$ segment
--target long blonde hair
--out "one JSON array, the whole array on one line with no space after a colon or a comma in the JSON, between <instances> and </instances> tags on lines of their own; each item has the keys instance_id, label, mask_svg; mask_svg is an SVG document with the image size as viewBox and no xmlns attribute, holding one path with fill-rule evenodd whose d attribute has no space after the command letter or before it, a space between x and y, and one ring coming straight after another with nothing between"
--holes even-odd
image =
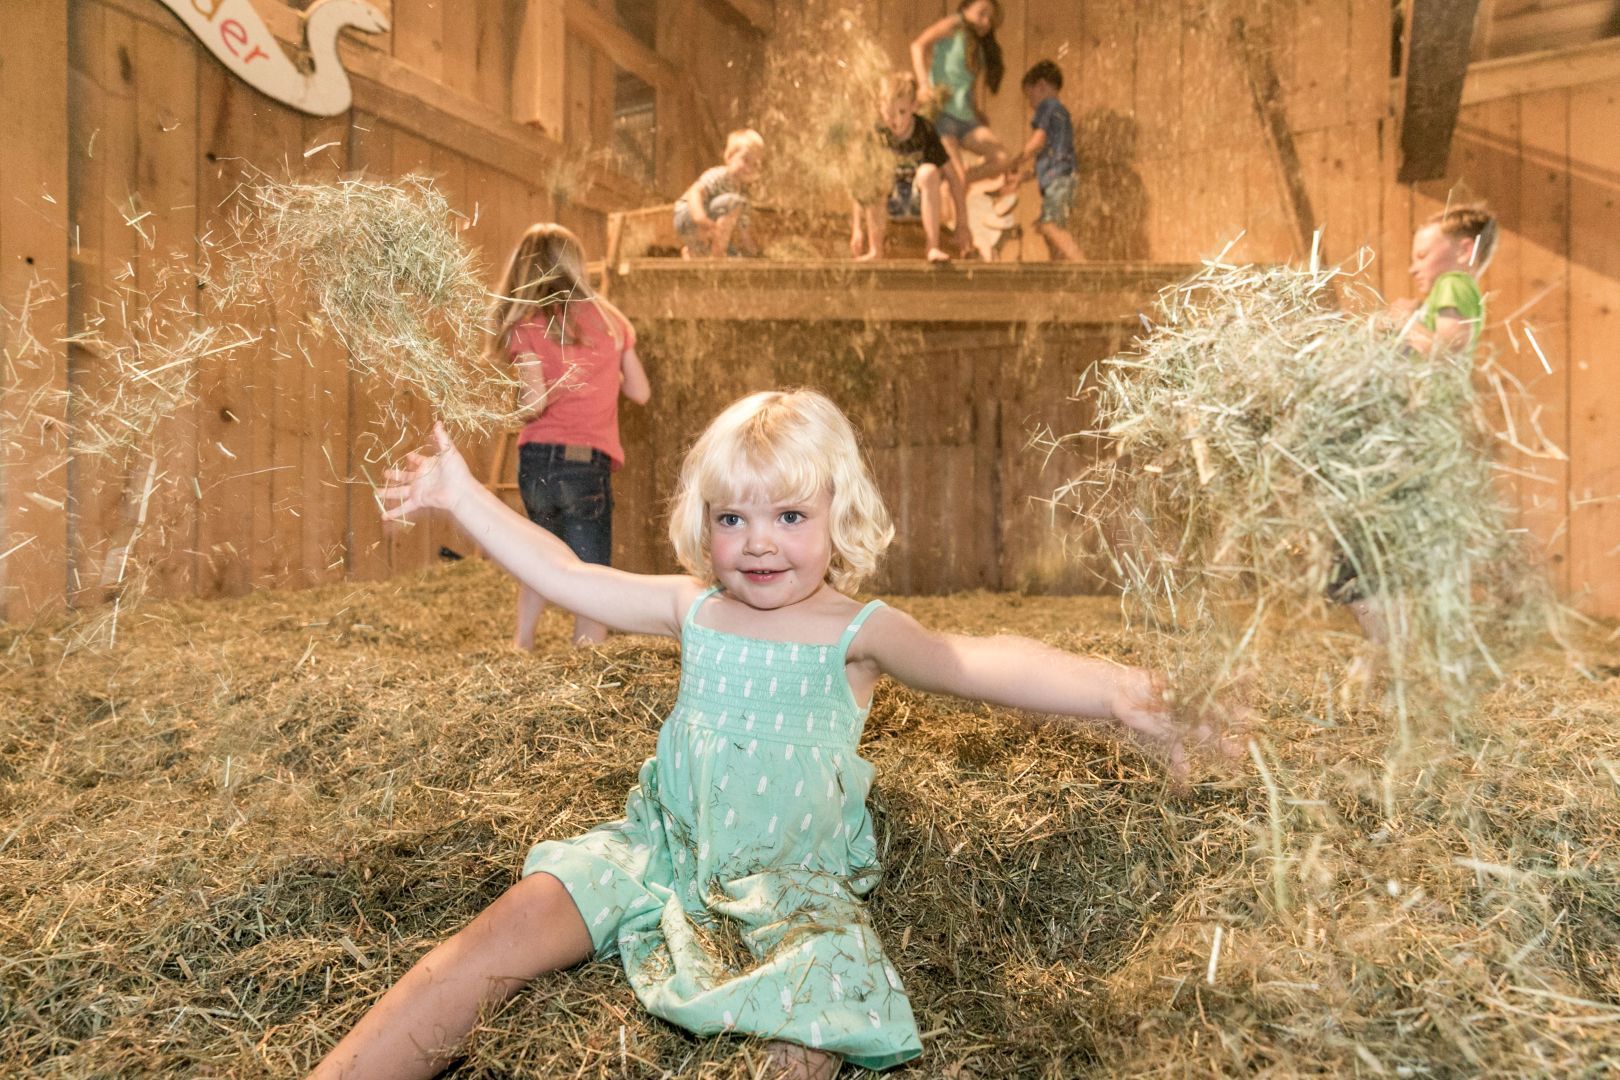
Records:
<instances>
[{"instance_id":1,"label":"long blonde hair","mask_svg":"<svg viewBox=\"0 0 1620 1080\"><path fill-rule=\"evenodd\" d=\"M678 560L690 573L712 583L714 579L709 547L711 507L737 496L795 500L811 498L823 490L831 495L830 534L832 556L826 578L838 591L851 592L872 573L894 534L890 518L860 450L852 425L832 401L814 390L763 391L737 401L720 413L694 444L684 460L671 511L669 535Z\"/></svg>"},{"instance_id":2,"label":"long blonde hair","mask_svg":"<svg viewBox=\"0 0 1620 1080\"><path fill-rule=\"evenodd\" d=\"M531 318L545 317L548 333L564 344L576 344L568 318L568 304L593 303L604 317L616 347L623 349L628 321L620 310L591 287L585 266L584 249L577 236L560 224L543 222L532 225L516 245L510 257L490 314L491 336L487 350L492 358L504 358L510 346L509 336L513 327Z\"/></svg>"}]
</instances>

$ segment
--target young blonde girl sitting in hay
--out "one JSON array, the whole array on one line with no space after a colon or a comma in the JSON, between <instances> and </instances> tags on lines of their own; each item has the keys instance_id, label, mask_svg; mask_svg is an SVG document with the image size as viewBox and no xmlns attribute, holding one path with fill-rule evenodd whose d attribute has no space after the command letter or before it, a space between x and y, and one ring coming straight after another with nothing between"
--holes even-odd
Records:
<instances>
[{"instance_id":1,"label":"young blonde girl sitting in hay","mask_svg":"<svg viewBox=\"0 0 1620 1080\"><path fill-rule=\"evenodd\" d=\"M651 1012L700 1035L733 1032L770 1040L773 1059L788 1077L832 1077L842 1060L880 1069L917 1057L921 1041L902 982L874 934L861 899L878 879L877 844L866 800L874 770L856 751L877 680L886 673L913 687L1046 713L1114 719L1131 732L1166 745L1174 768L1182 768L1183 738L1152 673L1010 637L976 638L933 633L878 600L862 605L848 596L872 570L894 532L846 417L820 393L759 393L731 405L711 424L685 459L670 524L671 542L690 575L639 575L581 562L562 542L514 512L475 480L440 426L437 457L412 456L381 491L388 518L434 509L447 513L500 564L549 601L625 631L679 636L684 657L679 696L620 818L572 839L539 843L528 853L522 879L465 928L417 962L315 1069L317 1078L430 1076L447 1064L484 1006L508 997L529 979L592 958L619 957L637 996ZM720 928L736 931L755 961L742 971L703 948L704 940Z\"/></svg>"}]
</instances>

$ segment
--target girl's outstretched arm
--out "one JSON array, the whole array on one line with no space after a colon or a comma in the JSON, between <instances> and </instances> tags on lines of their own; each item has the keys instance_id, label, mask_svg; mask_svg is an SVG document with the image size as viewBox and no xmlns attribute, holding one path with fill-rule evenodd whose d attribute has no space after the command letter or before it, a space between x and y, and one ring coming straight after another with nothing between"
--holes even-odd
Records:
<instances>
[{"instance_id":1,"label":"girl's outstretched arm","mask_svg":"<svg viewBox=\"0 0 1620 1080\"><path fill-rule=\"evenodd\" d=\"M1185 741L1220 743L1219 734L1204 725L1188 733L1175 722L1160 679L1150 671L1097 658L1080 656L1017 636L976 637L930 632L906 614L886 607L873 615L851 648L850 660L868 662L910 687L1033 712L1114 721L1168 753L1173 774L1179 779L1187 773Z\"/></svg>"},{"instance_id":2,"label":"girl's outstretched arm","mask_svg":"<svg viewBox=\"0 0 1620 1080\"><path fill-rule=\"evenodd\" d=\"M433 435L439 453L433 456L408 454L403 469L390 469L379 495L386 520L402 520L427 510L445 512L498 564L545 599L574 613L624 631L677 635L685 610L703 587L694 578L678 575L640 575L582 562L561 540L516 512L476 479L440 424L435 424Z\"/></svg>"}]
</instances>

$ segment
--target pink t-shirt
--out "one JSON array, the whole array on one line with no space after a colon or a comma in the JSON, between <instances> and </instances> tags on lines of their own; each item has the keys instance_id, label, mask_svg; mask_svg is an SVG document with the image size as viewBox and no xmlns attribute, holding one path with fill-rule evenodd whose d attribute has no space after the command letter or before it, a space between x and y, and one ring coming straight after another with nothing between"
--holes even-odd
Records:
<instances>
[{"instance_id":1,"label":"pink t-shirt","mask_svg":"<svg viewBox=\"0 0 1620 1080\"><path fill-rule=\"evenodd\" d=\"M520 430L518 443L585 444L610 456L614 471L624 464L618 422L622 353L635 345L635 333L628 323L622 324L623 345L615 345L605 314L594 302L568 303L565 315L574 344L564 345L545 335L547 319L542 316L519 323L510 331L509 353L514 363L539 361L544 382L554 387L543 413Z\"/></svg>"}]
</instances>

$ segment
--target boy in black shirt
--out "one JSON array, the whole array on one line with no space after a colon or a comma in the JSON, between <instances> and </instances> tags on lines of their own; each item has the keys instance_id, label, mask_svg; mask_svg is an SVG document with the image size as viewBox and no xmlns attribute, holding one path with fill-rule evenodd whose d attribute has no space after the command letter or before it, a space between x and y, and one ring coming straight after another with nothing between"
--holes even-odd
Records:
<instances>
[{"instance_id":1,"label":"boy in black shirt","mask_svg":"<svg viewBox=\"0 0 1620 1080\"><path fill-rule=\"evenodd\" d=\"M927 119L917 115L917 82L910 72L901 72L884 77L878 88L882 120L877 129L885 144L896 156L893 185L885 203L864 204L853 199L851 250L858 260L873 260L882 256L887 219L921 216L927 243L927 261L946 262L951 258L940 246L941 187L949 157L936 131Z\"/></svg>"}]
</instances>

